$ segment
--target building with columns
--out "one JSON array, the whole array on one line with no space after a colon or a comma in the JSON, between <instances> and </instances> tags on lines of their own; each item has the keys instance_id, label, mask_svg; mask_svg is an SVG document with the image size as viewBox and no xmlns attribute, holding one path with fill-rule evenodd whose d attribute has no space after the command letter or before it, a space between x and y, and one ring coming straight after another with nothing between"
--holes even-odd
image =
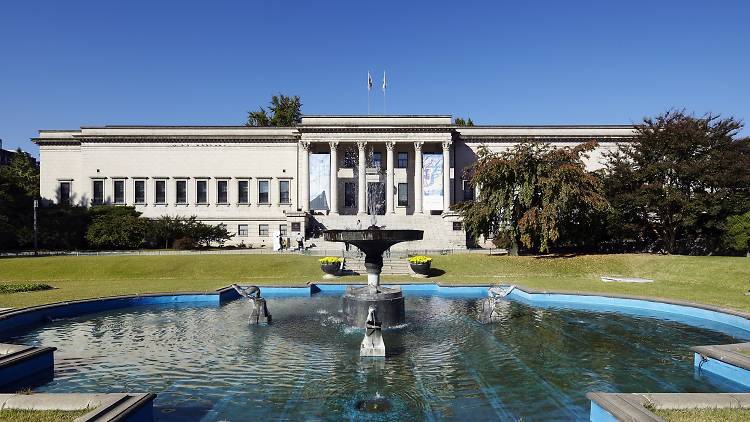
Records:
<instances>
[{"instance_id":1,"label":"building with columns","mask_svg":"<svg viewBox=\"0 0 750 422\"><path fill-rule=\"evenodd\" d=\"M224 223L234 235L232 243L268 247L275 232L291 239L302 233L317 247L342 248L342 244L327 244L315 236L321 229L367 227L375 214L378 225L394 228L415 228L425 230L425 239L406 248L437 249L466 247L466 236L459 217L450 211L451 204L473 198L475 193L466 183L463 170L474 162L480 146L498 152L526 139L537 139L562 147L596 139L600 146L590 154L586 164L591 170L603 167L602 153L633 137L633 125L541 126L454 126L449 115L396 116L305 116L297 127L195 126L119 126L85 127L74 130L41 130L34 142L40 147L41 175L41 195L48 202L88 205L109 204L134 206L147 217L154 218L164 215L196 216L202 221L213 224Z\"/></svg>"}]
</instances>

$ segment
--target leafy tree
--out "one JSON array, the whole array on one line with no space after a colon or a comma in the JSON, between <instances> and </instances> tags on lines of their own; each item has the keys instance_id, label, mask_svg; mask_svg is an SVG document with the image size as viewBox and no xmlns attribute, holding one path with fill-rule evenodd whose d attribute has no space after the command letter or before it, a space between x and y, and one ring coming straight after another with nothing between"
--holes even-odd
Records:
<instances>
[{"instance_id":1,"label":"leafy tree","mask_svg":"<svg viewBox=\"0 0 750 422\"><path fill-rule=\"evenodd\" d=\"M146 221L134 207L110 206L98 206L91 209L92 219L86 234L87 241L93 248L102 249L132 249L137 248L143 243L146 230Z\"/></svg>"},{"instance_id":2,"label":"leafy tree","mask_svg":"<svg viewBox=\"0 0 750 422\"><path fill-rule=\"evenodd\" d=\"M582 158L597 145L593 141L573 147L555 148L547 144L536 142L524 142L507 151L494 153L485 148L478 150L478 161L467 170L472 186L480 188L476 200L457 204L454 208L462 215L467 231L475 236L496 237L507 236L512 244L511 251L515 251L518 245L535 252L546 252L558 245L579 243L587 232L591 221L608 208L600 177L587 171Z\"/></svg>"},{"instance_id":3,"label":"leafy tree","mask_svg":"<svg viewBox=\"0 0 750 422\"><path fill-rule=\"evenodd\" d=\"M609 218L610 235L621 240L630 239L645 245L650 244L649 249L671 253L681 252L702 253L714 251L721 247L720 243L728 215L738 215L750 209L750 143L746 140L735 139L743 124L732 118L722 118L711 114L698 117L679 111L670 111L654 118L647 118L636 128L637 134L633 142L620 144L616 151L608 155L606 174L607 196L615 210Z\"/></svg>"},{"instance_id":4,"label":"leafy tree","mask_svg":"<svg viewBox=\"0 0 750 422\"><path fill-rule=\"evenodd\" d=\"M33 201L39 197L39 171L33 158L29 154L18 149L9 165L0 167L0 249L13 249L30 247L33 239Z\"/></svg>"},{"instance_id":5,"label":"leafy tree","mask_svg":"<svg viewBox=\"0 0 750 422\"><path fill-rule=\"evenodd\" d=\"M737 252L744 253L750 258L750 210L744 214L740 215L730 216L727 220L727 229L724 238L725 245L727 248Z\"/></svg>"},{"instance_id":6,"label":"leafy tree","mask_svg":"<svg viewBox=\"0 0 750 422\"><path fill-rule=\"evenodd\" d=\"M51 250L76 250L87 248L86 236L91 217L88 207L80 206L48 205L38 210L38 240L40 248Z\"/></svg>"},{"instance_id":7,"label":"leafy tree","mask_svg":"<svg viewBox=\"0 0 750 422\"><path fill-rule=\"evenodd\" d=\"M198 221L196 216L186 217L174 216L176 217L163 216L150 222L148 230L148 237L152 243L164 245L165 248L172 247L177 239L181 239L181 248L185 247L184 242L189 239L195 246L201 246L208 247L215 243L222 244L231 238L231 234L226 229L225 224L214 225L206 224Z\"/></svg>"},{"instance_id":8,"label":"leafy tree","mask_svg":"<svg viewBox=\"0 0 750 422\"><path fill-rule=\"evenodd\" d=\"M298 95L292 97L281 94L272 96L269 108L272 114L270 116L263 107L256 111L252 111L248 112L248 117L247 126L256 126L263 127L267 126L284 127L289 127L294 126L301 122L301 110L302 104Z\"/></svg>"},{"instance_id":9,"label":"leafy tree","mask_svg":"<svg viewBox=\"0 0 750 422\"><path fill-rule=\"evenodd\" d=\"M454 124L458 126L474 126L474 123L471 118L466 119L466 120L460 117L458 117L454 119Z\"/></svg>"}]
</instances>

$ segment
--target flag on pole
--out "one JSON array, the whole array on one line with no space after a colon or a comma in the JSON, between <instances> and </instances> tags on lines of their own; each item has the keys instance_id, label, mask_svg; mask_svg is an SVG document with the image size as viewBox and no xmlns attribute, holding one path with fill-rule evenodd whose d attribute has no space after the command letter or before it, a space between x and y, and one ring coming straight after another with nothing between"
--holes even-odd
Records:
<instances>
[{"instance_id":1,"label":"flag on pole","mask_svg":"<svg viewBox=\"0 0 750 422\"><path fill-rule=\"evenodd\" d=\"M371 74L368 70L368 91L372 91L371 90L373 86L373 83L371 75Z\"/></svg>"},{"instance_id":2,"label":"flag on pole","mask_svg":"<svg viewBox=\"0 0 750 422\"><path fill-rule=\"evenodd\" d=\"M382 87L383 92L385 93L387 86L386 76L386 72L384 71Z\"/></svg>"}]
</instances>

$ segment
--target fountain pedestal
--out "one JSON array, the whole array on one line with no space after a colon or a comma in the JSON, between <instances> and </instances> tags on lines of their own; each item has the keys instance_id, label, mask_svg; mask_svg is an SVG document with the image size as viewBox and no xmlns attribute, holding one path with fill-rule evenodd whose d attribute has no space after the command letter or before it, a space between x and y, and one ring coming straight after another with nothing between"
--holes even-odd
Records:
<instances>
[{"instance_id":1,"label":"fountain pedestal","mask_svg":"<svg viewBox=\"0 0 750 422\"><path fill-rule=\"evenodd\" d=\"M366 320L370 306L374 306L377 320L382 324L382 328L392 328L405 323L404 298L400 287L386 287L380 285L380 276L383 264L383 252L399 242L423 239L423 230L384 230L373 226L366 230L324 230L324 237L325 241L344 242L353 244L365 254L365 264L368 280L367 287L352 286L348 287L343 300L343 315L346 323L353 326L361 326L362 322Z\"/></svg>"}]
</instances>

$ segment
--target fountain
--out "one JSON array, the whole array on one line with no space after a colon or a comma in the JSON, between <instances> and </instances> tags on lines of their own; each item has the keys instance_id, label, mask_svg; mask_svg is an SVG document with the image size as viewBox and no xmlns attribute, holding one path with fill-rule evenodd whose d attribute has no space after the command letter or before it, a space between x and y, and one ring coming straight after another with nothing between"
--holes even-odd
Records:
<instances>
[{"instance_id":1,"label":"fountain","mask_svg":"<svg viewBox=\"0 0 750 422\"><path fill-rule=\"evenodd\" d=\"M384 208L384 196L380 190L374 189L369 191L367 205L371 221L370 227L366 229L346 230L327 230L323 232L325 241L342 242L355 245L365 256L365 264L368 280L368 286L358 287L349 286L344 296L344 321L353 326L361 326L365 321L369 321L370 307L374 307L375 317L381 324L382 328L391 328L405 323L404 300L403 295L400 287L385 287L380 285L380 276L383 265L383 253L399 242L419 240L423 239L423 230L392 230L379 227L376 220L377 216ZM379 164L373 158L373 153L371 149L368 154L369 164L363 165L357 162L357 172L365 171L369 168L376 170L379 179L383 179ZM366 189L363 185L357 189Z\"/></svg>"},{"instance_id":2,"label":"fountain","mask_svg":"<svg viewBox=\"0 0 750 422\"><path fill-rule=\"evenodd\" d=\"M344 296L344 318L347 323L354 326L360 326L368 317L370 306L375 306L376 317L381 323L383 328L391 328L405 323L404 302L403 294L400 287L386 287L380 285L380 276L383 264L383 253L392 246L403 241L422 240L424 231L418 230L386 230L372 225L370 228L362 230L324 230L324 240L335 242L346 242L354 245L365 254L365 264L368 280L367 286L358 287L352 286L348 287Z\"/></svg>"}]
</instances>

